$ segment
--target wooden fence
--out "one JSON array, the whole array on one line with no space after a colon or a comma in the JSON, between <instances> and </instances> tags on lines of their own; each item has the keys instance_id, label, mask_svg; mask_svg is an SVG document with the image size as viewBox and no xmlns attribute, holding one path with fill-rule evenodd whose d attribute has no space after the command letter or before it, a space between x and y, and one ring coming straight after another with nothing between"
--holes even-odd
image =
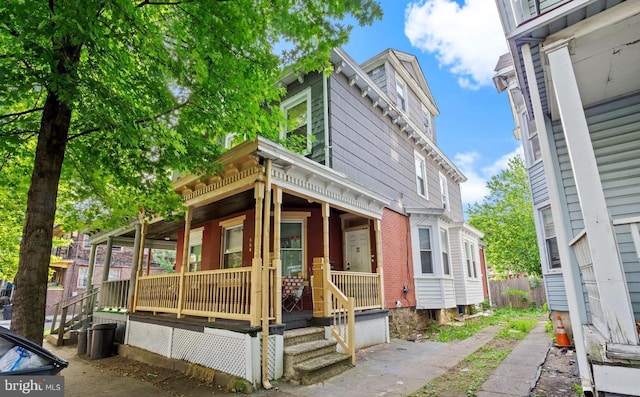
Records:
<instances>
[{"instance_id":1,"label":"wooden fence","mask_svg":"<svg viewBox=\"0 0 640 397\"><path fill-rule=\"evenodd\" d=\"M541 279L536 287L532 289L530 285L530 278L518 278L516 279L494 280L489 280L489 286L492 306L498 308L512 308L523 309L531 307L534 301L537 307L542 307L546 301L546 296L543 283Z\"/></svg>"}]
</instances>

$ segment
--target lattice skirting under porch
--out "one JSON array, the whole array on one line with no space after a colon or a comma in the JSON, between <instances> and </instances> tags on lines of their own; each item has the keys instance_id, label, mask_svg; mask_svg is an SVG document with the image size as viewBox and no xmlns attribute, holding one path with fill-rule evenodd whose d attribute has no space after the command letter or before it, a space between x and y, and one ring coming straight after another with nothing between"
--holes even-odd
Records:
<instances>
[{"instance_id":1,"label":"lattice skirting under porch","mask_svg":"<svg viewBox=\"0 0 640 397\"><path fill-rule=\"evenodd\" d=\"M126 344L146 350L167 357L194 363L245 379L257 386L261 380L261 333L254 335L222 329L206 328L201 332L178 328L168 325L151 324L130 320L127 325ZM270 335L268 341L268 367L269 379L279 379L283 373L283 335Z\"/></svg>"}]
</instances>

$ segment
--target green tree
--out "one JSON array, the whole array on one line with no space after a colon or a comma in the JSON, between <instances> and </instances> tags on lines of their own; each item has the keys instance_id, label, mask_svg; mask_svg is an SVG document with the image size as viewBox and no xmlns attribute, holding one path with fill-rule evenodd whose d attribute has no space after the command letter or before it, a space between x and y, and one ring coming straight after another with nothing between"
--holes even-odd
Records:
<instances>
[{"instance_id":1,"label":"green tree","mask_svg":"<svg viewBox=\"0 0 640 397\"><path fill-rule=\"evenodd\" d=\"M484 239L488 244L486 251L486 258L489 266L493 267L496 272L503 275L524 272L531 275L541 275L541 268L532 205L527 169L520 157L515 157L509 161L507 169L503 170L488 181L487 186L490 192L481 203L472 204L468 209L469 223L485 233Z\"/></svg>"},{"instance_id":2,"label":"green tree","mask_svg":"<svg viewBox=\"0 0 640 397\"><path fill-rule=\"evenodd\" d=\"M88 223L95 227L114 226L144 208L146 213L167 213L177 206L178 196L171 194L168 176L172 171L205 172L215 167L210 160L220 153L219 138L229 132L277 137L277 124L282 116L275 105L283 94L277 83L284 62L295 71L326 70L330 49L346 42L350 28L339 22L349 15L363 25L382 15L380 7L374 0L238 0L230 1L74 0L24 1L10 0L0 7L0 158L9 158L15 153L24 153L24 144L34 144L33 158L15 287L12 328L37 343L42 342L47 278L53 224L58 204L67 229ZM280 57L273 48L288 48Z\"/></svg>"}]
</instances>

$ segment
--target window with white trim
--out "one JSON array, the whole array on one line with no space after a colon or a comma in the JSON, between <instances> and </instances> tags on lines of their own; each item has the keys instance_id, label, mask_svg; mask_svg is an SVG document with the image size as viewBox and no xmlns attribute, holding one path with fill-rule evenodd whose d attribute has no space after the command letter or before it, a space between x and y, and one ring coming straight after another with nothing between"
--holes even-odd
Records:
<instances>
[{"instance_id":1,"label":"window with white trim","mask_svg":"<svg viewBox=\"0 0 640 397\"><path fill-rule=\"evenodd\" d=\"M554 224L550 205L540 209L540 213L542 218L544 239L545 241L545 248L549 269L557 269L561 268L561 265L557 240L555 234Z\"/></svg>"},{"instance_id":2,"label":"window with white trim","mask_svg":"<svg viewBox=\"0 0 640 397\"><path fill-rule=\"evenodd\" d=\"M120 268L110 268L109 271L108 275L108 279L109 281L120 280L121 270Z\"/></svg>"},{"instance_id":3,"label":"window with white trim","mask_svg":"<svg viewBox=\"0 0 640 397\"><path fill-rule=\"evenodd\" d=\"M398 77L396 77L396 104L404 111L408 110L407 109L407 95L406 84Z\"/></svg>"},{"instance_id":4,"label":"window with white trim","mask_svg":"<svg viewBox=\"0 0 640 397\"><path fill-rule=\"evenodd\" d=\"M281 107L284 118L284 124L282 129L280 138L288 141L295 146L300 146L304 154L310 153L311 149L311 138L312 132L311 127L312 123L311 116L311 88L307 89L282 102Z\"/></svg>"},{"instance_id":5,"label":"window with white trim","mask_svg":"<svg viewBox=\"0 0 640 397\"><path fill-rule=\"evenodd\" d=\"M530 158L535 162L541 159L541 152L537 130L536 123L535 125L535 120L531 120L527 122L528 129L527 127L528 140L529 144L528 145L528 149L530 153ZM524 119L526 120L526 116Z\"/></svg>"},{"instance_id":6,"label":"window with white trim","mask_svg":"<svg viewBox=\"0 0 640 397\"><path fill-rule=\"evenodd\" d=\"M203 232L204 228L201 227L190 231L189 242L189 257L188 272L201 271L202 252L202 248Z\"/></svg>"},{"instance_id":7,"label":"window with white trim","mask_svg":"<svg viewBox=\"0 0 640 397\"><path fill-rule=\"evenodd\" d=\"M426 173L426 163L425 159L416 152L415 155L415 166L417 189L417 193L422 196L428 199L428 195Z\"/></svg>"},{"instance_id":8,"label":"window with white trim","mask_svg":"<svg viewBox=\"0 0 640 397\"><path fill-rule=\"evenodd\" d=\"M85 234L83 236L83 243L82 245L83 249L89 249L91 248L91 244L89 243L89 239L90 239L89 235Z\"/></svg>"},{"instance_id":9,"label":"window with white trim","mask_svg":"<svg viewBox=\"0 0 640 397\"><path fill-rule=\"evenodd\" d=\"M440 229L440 241L442 257L443 271L444 275L450 275L449 252L449 246L448 231L444 229Z\"/></svg>"},{"instance_id":10,"label":"window with white trim","mask_svg":"<svg viewBox=\"0 0 640 397\"><path fill-rule=\"evenodd\" d=\"M420 259L421 265L421 269L423 274L434 274L432 253L431 236L431 229L427 228L419 228L418 231L419 237Z\"/></svg>"},{"instance_id":11,"label":"window with white trim","mask_svg":"<svg viewBox=\"0 0 640 397\"><path fill-rule=\"evenodd\" d=\"M231 268L237 268L242 267L243 235L243 224L227 227L223 229L223 264L222 268L226 269Z\"/></svg>"},{"instance_id":12,"label":"window with white trim","mask_svg":"<svg viewBox=\"0 0 640 397\"><path fill-rule=\"evenodd\" d=\"M448 210L450 209L449 203L448 182L446 177L443 173L439 173L440 187L442 203L443 209Z\"/></svg>"},{"instance_id":13,"label":"window with white trim","mask_svg":"<svg viewBox=\"0 0 640 397\"><path fill-rule=\"evenodd\" d=\"M471 249L471 263L473 272L473 276L474 278L478 278L477 265L477 258L478 252L475 246L472 242L470 245Z\"/></svg>"},{"instance_id":14,"label":"window with white trim","mask_svg":"<svg viewBox=\"0 0 640 397\"><path fill-rule=\"evenodd\" d=\"M471 252L470 243L469 242L465 240L464 245L465 261L467 269L467 277L470 278L472 277L472 262L471 258L472 256Z\"/></svg>"},{"instance_id":15,"label":"window with white trim","mask_svg":"<svg viewBox=\"0 0 640 397\"><path fill-rule=\"evenodd\" d=\"M433 137L433 124L432 117L429 111L423 105L422 110L422 119L423 127L425 134L431 137Z\"/></svg>"},{"instance_id":16,"label":"window with white trim","mask_svg":"<svg viewBox=\"0 0 640 397\"><path fill-rule=\"evenodd\" d=\"M303 264L304 242L303 221L293 220L282 220L280 225L281 231L280 245L281 251L282 271L282 275L302 275L304 269Z\"/></svg>"},{"instance_id":17,"label":"window with white trim","mask_svg":"<svg viewBox=\"0 0 640 397\"><path fill-rule=\"evenodd\" d=\"M86 288L88 283L88 268L86 267L79 267L77 282L77 287L80 288Z\"/></svg>"}]
</instances>

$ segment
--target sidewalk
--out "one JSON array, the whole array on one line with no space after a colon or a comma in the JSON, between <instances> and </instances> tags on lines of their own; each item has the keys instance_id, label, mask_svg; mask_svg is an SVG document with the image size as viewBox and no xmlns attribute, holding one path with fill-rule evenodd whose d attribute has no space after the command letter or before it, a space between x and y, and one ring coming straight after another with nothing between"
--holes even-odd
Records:
<instances>
[{"instance_id":1,"label":"sidewalk","mask_svg":"<svg viewBox=\"0 0 640 397\"><path fill-rule=\"evenodd\" d=\"M274 382L275 389L254 391L253 396L286 397L300 396L309 397L342 396L405 396L416 391L433 379L442 374L489 341L501 327L492 326L463 341L448 343L426 342L413 342L398 340L364 349L357 353L357 366L322 383L309 386L297 386L284 382ZM72 397L90 395L94 397L140 397L151 396L155 397L178 396L191 397L212 395L213 388L204 388L195 381L185 381L168 375L165 379L157 379L154 383L112 373L100 368L86 359L77 356L75 347L56 347L45 344L46 348L56 355L70 362L69 367L61 372L65 379L65 396ZM484 383L477 397L500 396L507 397L528 396L530 390L537 379L540 366L544 361L550 342L549 338L544 332L544 323L540 322L499 366L490 379ZM169 388L157 386L163 380L170 383ZM235 395L215 390L215 396Z\"/></svg>"},{"instance_id":2,"label":"sidewalk","mask_svg":"<svg viewBox=\"0 0 640 397\"><path fill-rule=\"evenodd\" d=\"M477 397L488 397L497 396L504 397L529 396L530 390L534 387L539 375L540 367L544 362L551 343L549 337L544 331L544 322L540 322L514 349L501 363L492 375L482 386L482 391L477 394Z\"/></svg>"}]
</instances>

